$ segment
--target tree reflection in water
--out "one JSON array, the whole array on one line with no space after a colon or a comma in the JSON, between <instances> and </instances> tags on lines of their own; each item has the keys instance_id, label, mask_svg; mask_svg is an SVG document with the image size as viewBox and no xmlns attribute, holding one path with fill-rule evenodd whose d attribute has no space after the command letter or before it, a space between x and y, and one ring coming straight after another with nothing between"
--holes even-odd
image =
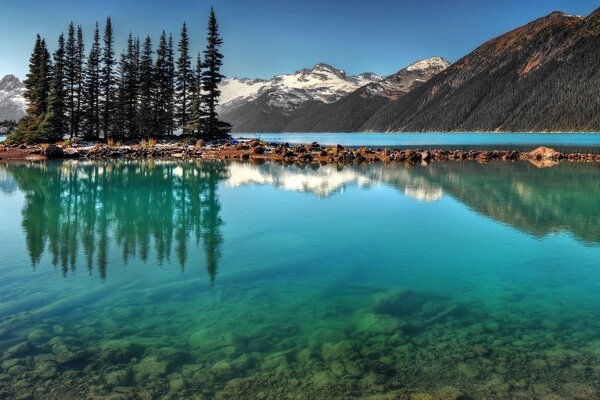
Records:
<instances>
[{"instance_id":1,"label":"tree reflection in water","mask_svg":"<svg viewBox=\"0 0 600 400\"><path fill-rule=\"evenodd\" d=\"M218 193L219 182L227 178L228 168L224 163L182 163L145 161L141 162L50 162L42 164L5 164L4 169L25 195L22 223L28 250L34 268L38 265L45 250L51 255L53 266L61 266L64 276L81 264L77 257L82 257L91 274L96 267L101 280L107 279L109 250L113 245L120 249L124 264L134 255L146 262L153 253L158 264L170 260L172 251L183 272L188 260L188 246L193 238L197 246L203 245L206 256L206 269L212 283L216 279L221 246L223 242L221 211Z\"/></svg>"}]
</instances>

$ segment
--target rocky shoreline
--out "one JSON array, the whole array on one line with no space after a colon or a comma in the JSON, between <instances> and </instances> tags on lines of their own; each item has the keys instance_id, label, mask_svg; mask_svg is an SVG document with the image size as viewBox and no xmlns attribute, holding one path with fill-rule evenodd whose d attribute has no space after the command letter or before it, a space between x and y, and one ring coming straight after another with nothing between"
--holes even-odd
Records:
<instances>
[{"instance_id":1,"label":"rocky shoreline","mask_svg":"<svg viewBox=\"0 0 600 400\"><path fill-rule=\"evenodd\" d=\"M486 151L466 150L446 150L394 149L384 148L372 149L364 147L357 149L346 148L340 145L330 146L323 146L315 142L307 145L295 145L267 143L259 140L239 141L226 140L212 143L201 141L191 144L180 141L165 141L154 145L140 144L113 146L98 143L93 145L70 147L55 145L0 145L0 160L16 160L77 159L97 160L104 159L196 159L219 160L273 160L305 164L318 163L322 164L399 163L415 164L436 161L456 161L469 160L484 162L493 160L510 161L525 160L541 167L553 166L561 161L582 162L600 162L600 154L586 153L562 153L550 148L542 146L528 152L491 150Z\"/></svg>"}]
</instances>

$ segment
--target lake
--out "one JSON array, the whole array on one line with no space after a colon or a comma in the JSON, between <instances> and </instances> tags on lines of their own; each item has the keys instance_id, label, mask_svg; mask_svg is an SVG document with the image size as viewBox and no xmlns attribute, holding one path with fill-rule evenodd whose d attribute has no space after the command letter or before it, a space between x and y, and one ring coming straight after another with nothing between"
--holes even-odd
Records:
<instances>
[{"instance_id":1,"label":"lake","mask_svg":"<svg viewBox=\"0 0 600 400\"><path fill-rule=\"evenodd\" d=\"M542 145L552 147L559 151L566 152L600 152L600 134L596 133L290 133L266 134L245 134L235 135L249 138L258 137L268 142L298 144L316 142L322 145L332 145L339 144L349 147L360 147L364 146L374 148L379 147L420 149L461 149L529 151Z\"/></svg>"},{"instance_id":2,"label":"lake","mask_svg":"<svg viewBox=\"0 0 600 400\"><path fill-rule=\"evenodd\" d=\"M263 163L124 161L96 162L59 161L42 163L0 163L0 207L4 221L0 226L0 398L271 399L293 398L444 399L591 399L600 397L600 172L598 164L565 163L541 170L526 162L446 162L423 165L300 166Z\"/></svg>"}]
</instances>

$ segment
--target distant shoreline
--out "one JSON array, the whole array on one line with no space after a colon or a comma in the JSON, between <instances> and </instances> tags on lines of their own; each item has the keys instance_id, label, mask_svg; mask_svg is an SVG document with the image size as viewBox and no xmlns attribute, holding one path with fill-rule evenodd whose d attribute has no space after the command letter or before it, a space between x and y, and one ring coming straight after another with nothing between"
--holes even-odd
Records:
<instances>
[{"instance_id":1,"label":"distant shoreline","mask_svg":"<svg viewBox=\"0 0 600 400\"><path fill-rule=\"evenodd\" d=\"M413 164L443 161L458 161L469 160L483 162L494 160L507 161L526 160L539 167L547 167L555 165L562 161L581 162L600 162L600 154L586 153L562 153L544 146L528 151L494 150L448 150L396 149L384 148L372 149L365 147L357 149L346 148L340 145L322 146L315 142L310 144L291 146L284 144L267 143L256 139L245 141L238 141L223 140L211 143L205 143L201 140L193 144L180 141L165 141L150 145L146 143L127 145L110 146L99 143L78 147L51 145L0 145L0 160L5 161L23 160L28 161L41 161L49 159L71 159L94 160L119 159L130 160L207 160L273 161L302 164L341 164L382 163Z\"/></svg>"}]
</instances>

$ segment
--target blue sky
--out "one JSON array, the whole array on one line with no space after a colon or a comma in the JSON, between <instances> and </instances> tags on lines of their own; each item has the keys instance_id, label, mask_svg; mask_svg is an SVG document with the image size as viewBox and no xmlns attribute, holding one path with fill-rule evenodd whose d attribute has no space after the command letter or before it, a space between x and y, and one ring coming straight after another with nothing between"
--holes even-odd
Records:
<instances>
[{"instance_id":1,"label":"blue sky","mask_svg":"<svg viewBox=\"0 0 600 400\"><path fill-rule=\"evenodd\" d=\"M130 30L136 35L143 36L150 34L155 42L163 29L178 37L181 23L186 21L190 29L193 51L203 49L207 16L211 5L215 7L224 38L225 74L230 76L266 78L276 74L291 72L323 61L354 74L368 71L389 75L417 59L439 56L455 61L485 41L555 10L585 16L600 6L589 0L310 0L299 1L279 0L113 0L94 1L80 0L0 0L0 77L12 73L22 78L26 74L28 60L37 32L45 36L52 50L60 33L65 30L70 20L83 25L87 41L91 38L94 22L110 15L114 23L117 46L121 46Z\"/></svg>"}]
</instances>

